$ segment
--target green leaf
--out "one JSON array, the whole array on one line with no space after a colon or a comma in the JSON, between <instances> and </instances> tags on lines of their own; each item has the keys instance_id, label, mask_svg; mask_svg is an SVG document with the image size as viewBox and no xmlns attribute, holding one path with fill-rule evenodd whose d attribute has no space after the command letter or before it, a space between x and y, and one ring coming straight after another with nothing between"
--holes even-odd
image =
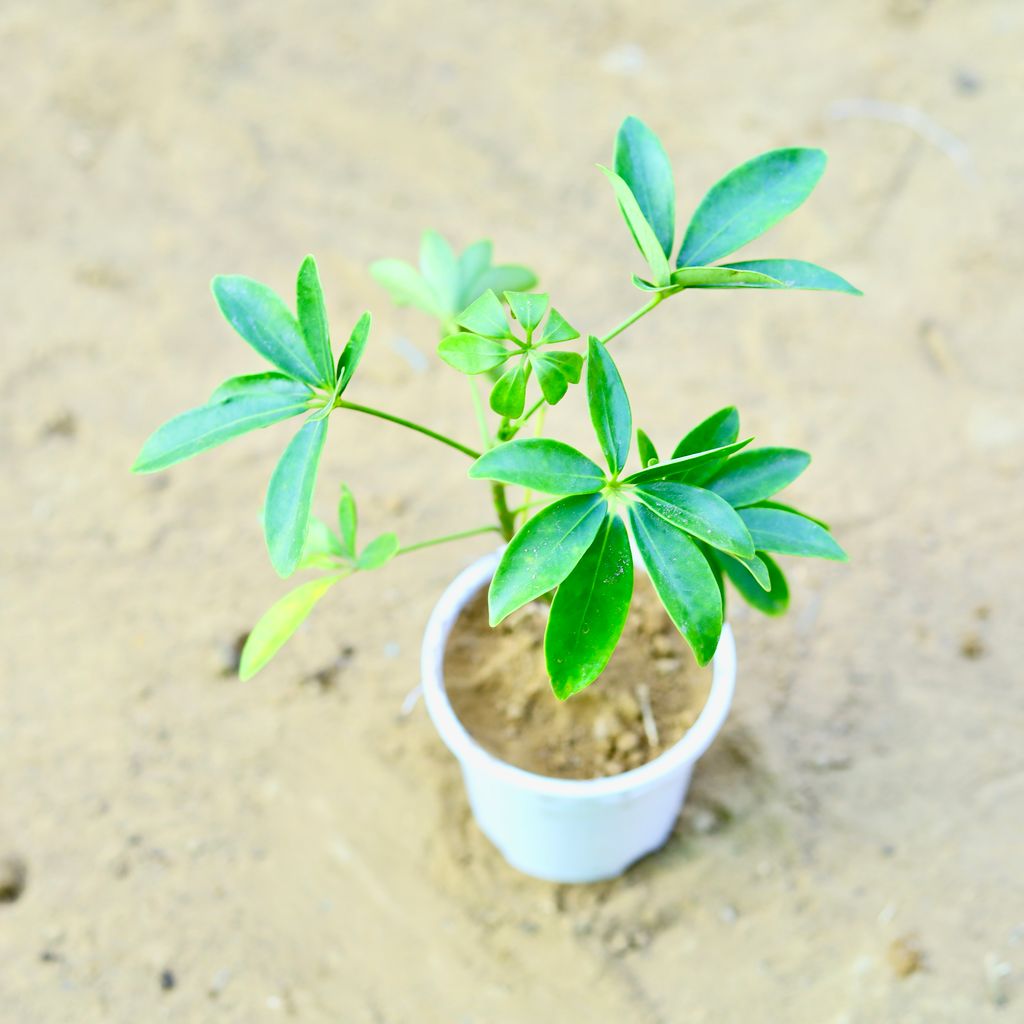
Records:
<instances>
[{"instance_id":1,"label":"green leaf","mask_svg":"<svg viewBox=\"0 0 1024 1024\"><path fill-rule=\"evenodd\" d=\"M679 443L673 452L673 458L694 454L731 444L737 440L739 431L739 416L735 407L730 406L717 411L690 431ZM683 479L693 484L702 485L726 463L727 456L703 464L686 473Z\"/></svg>"},{"instance_id":2,"label":"green leaf","mask_svg":"<svg viewBox=\"0 0 1024 1024\"><path fill-rule=\"evenodd\" d=\"M583 358L579 353L565 352L545 352L534 349L529 352L528 357L535 373L545 400L551 405L557 404L565 394L570 383L578 383L582 372Z\"/></svg>"},{"instance_id":3,"label":"green leaf","mask_svg":"<svg viewBox=\"0 0 1024 1024\"><path fill-rule=\"evenodd\" d=\"M589 338L587 378L588 407L594 428L612 473L620 473L625 464L631 443L632 429L631 411L627 395L616 367L605 346L595 336Z\"/></svg>"},{"instance_id":4,"label":"green leaf","mask_svg":"<svg viewBox=\"0 0 1024 1024\"><path fill-rule=\"evenodd\" d=\"M543 345L573 340L580 336L578 331L568 323L565 319L556 309L552 308L538 344Z\"/></svg>"},{"instance_id":5,"label":"green leaf","mask_svg":"<svg viewBox=\"0 0 1024 1024\"><path fill-rule=\"evenodd\" d=\"M712 558L719 568L729 579L743 598L758 611L768 615L779 615L786 611L789 601L789 590L785 576L778 564L766 554L759 552L759 559L767 570L770 589L764 589L744 566L729 556L712 551Z\"/></svg>"},{"instance_id":6,"label":"green leaf","mask_svg":"<svg viewBox=\"0 0 1024 1024\"><path fill-rule=\"evenodd\" d=\"M864 293L836 273L806 261L781 259L767 259L730 263L723 266L745 272L753 272L767 275L778 283L755 285L755 287L770 288L835 291L859 296Z\"/></svg>"},{"instance_id":7,"label":"green leaf","mask_svg":"<svg viewBox=\"0 0 1024 1024\"><path fill-rule=\"evenodd\" d=\"M358 519L356 502L350 489L342 483L338 508L338 517L341 543L344 555L352 560L356 557L357 524Z\"/></svg>"},{"instance_id":8,"label":"green leaf","mask_svg":"<svg viewBox=\"0 0 1024 1024\"><path fill-rule=\"evenodd\" d=\"M761 272L755 272L752 268L747 270L722 266L683 267L673 273L670 280L673 290L737 288L778 288L783 287L780 281Z\"/></svg>"},{"instance_id":9,"label":"green leaf","mask_svg":"<svg viewBox=\"0 0 1024 1024\"><path fill-rule=\"evenodd\" d=\"M817 524L827 531L831 531L831 527L829 523L786 504L771 500L766 499L745 507L760 508L771 508L789 512L802 517L808 519Z\"/></svg>"},{"instance_id":10,"label":"green leaf","mask_svg":"<svg viewBox=\"0 0 1024 1024\"><path fill-rule=\"evenodd\" d=\"M544 293L530 293L511 291L505 291L505 297L516 319L530 336L542 320L549 307L549 296Z\"/></svg>"},{"instance_id":11,"label":"green leaf","mask_svg":"<svg viewBox=\"0 0 1024 1024\"><path fill-rule=\"evenodd\" d=\"M492 266L483 276L480 282L481 289L489 289L500 295L508 291L529 291L537 286L538 281L536 274L527 267L513 264Z\"/></svg>"},{"instance_id":12,"label":"green leaf","mask_svg":"<svg viewBox=\"0 0 1024 1024\"><path fill-rule=\"evenodd\" d=\"M335 559L346 557L342 543L326 523L315 516L311 516L303 550L298 569L315 568L335 568Z\"/></svg>"},{"instance_id":13,"label":"green leaf","mask_svg":"<svg viewBox=\"0 0 1024 1024\"><path fill-rule=\"evenodd\" d=\"M679 480L690 479L695 469L711 463L720 462L722 458L745 447L753 438L749 438L721 447L668 460L639 471L625 478L625 483L634 484L647 483L660 480Z\"/></svg>"},{"instance_id":14,"label":"green leaf","mask_svg":"<svg viewBox=\"0 0 1024 1024\"><path fill-rule=\"evenodd\" d=\"M758 549L782 554L847 561L848 557L829 532L813 521L798 514L773 508L742 508L739 513L747 526Z\"/></svg>"},{"instance_id":15,"label":"green leaf","mask_svg":"<svg viewBox=\"0 0 1024 1024\"><path fill-rule=\"evenodd\" d=\"M467 247L460 256L458 260L459 292L458 309L463 309L483 292L482 281L491 264L493 252L493 244L488 240L480 240Z\"/></svg>"},{"instance_id":16,"label":"green leaf","mask_svg":"<svg viewBox=\"0 0 1024 1024\"><path fill-rule=\"evenodd\" d=\"M280 576L287 577L296 569L301 558L310 516L310 506L320 457L327 431L327 419L308 421L298 432L285 450L272 475L265 502L263 519L265 536L272 564Z\"/></svg>"},{"instance_id":17,"label":"green leaf","mask_svg":"<svg viewBox=\"0 0 1024 1024\"><path fill-rule=\"evenodd\" d=\"M438 346L438 353L444 362L463 373L472 375L486 372L501 365L513 354L501 342L470 333L462 333L445 338Z\"/></svg>"},{"instance_id":18,"label":"green leaf","mask_svg":"<svg viewBox=\"0 0 1024 1024\"><path fill-rule=\"evenodd\" d=\"M712 546L741 557L753 558L755 547L744 521L729 503L713 492L681 483L664 481L642 485L636 489L637 497L652 511L666 521Z\"/></svg>"},{"instance_id":19,"label":"green leaf","mask_svg":"<svg viewBox=\"0 0 1024 1024\"><path fill-rule=\"evenodd\" d=\"M655 446L646 433L643 430L637 429L637 443L639 456L642 468L658 463L659 459Z\"/></svg>"},{"instance_id":20,"label":"green leaf","mask_svg":"<svg viewBox=\"0 0 1024 1024\"><path fill-rule=\"evenodd\" d=\"M662 285L669 283L670 269L667 257L657 236L645 217L630 187L622 177L605 167L598 165L612 185L622 213L637 245L648 264L656 284Z\"/></svg>"},{"instance_id":21,"label":"green leaf","mask_svg":"<svg viewBox=\"0 0 1024 1024\"><path fill-rule=\"evenodd\" d=\"M312 255L308 255L301 265L297 282L297 306L298 318L308 353L323 383L332 388L336 382L335 365L332 354L327 316L316 261Z\"/></svg>"},{"instance_id":22,"label":"green leaf","mask_svg":"<svg viewBox=\"0 0 1024 1024\"><path fill-rule=\"evenodd\" d=\"M653 230L666 257L670 256L674 241L675 221L675 191L671 163L657 135L646 124L631 115L624 120L617 134L614 157L614 170L625 182L634 196L642 214Z\"/></svg>"},{"instance_id":23,"label":"green leaf","mask_svg":"<svg viewBox=\"0 0 1024 1024\"><path fill-rule=\"evenodd\" d=\"M672 457L676 458L710 450L731 444L737 440L739 432L739 417L737 409L733 406L728 406L714 413L695 427L677 444Z\"/></svg>"},{"instance_id":24,"label":"green leaf","mask_svg":"<svg viewBox=\"0 0 1024 1024\"><path fill-rule=\"evenodd\" d=\"M656 590L671 619L692 649L699 665L707 664L716 650L723 625L723 609L720 590L713 573L696 543L680 530L669 524L641 504L633 504L629 509L630 522L637 547Z\"/></svg>"},{"instance_id":25,"label":"green leaf","mask_svg":"<svg viewBox=\"0 0 1024 1024\"><path fill-rule=\"evenodd\" d=\"M554 693L559 700L564 700L592 683L605 668L616 647L626 621L633 590L633 563L626 526L618 516L608 516L596 537L576 566L559 586L552 604L544 641L546 665Z\"/></svg>"},{"instance_id":26,"label":"green leaf","mask_svg":"<svg viewBox=\"0 0 1024 1024\"><path fill-rule=\"evenodd\" d=\"M362 357L367 343L371 322L371 316L370 312L365 312L353 328L348 341L339 357L338 366L338 373L339 381L338 394L342 393L347 387Z\"/></svg>"},{"instance_id":27,"label":"green leaf","mask_svg":"<svg viewBox=\"0 0 1024 1024\"><path fill-rule=\"evenodd\" d=\"M174 417L158 428L146 441L132 468L135 473L149 473L161 470L250 431L267 426L306 412L312 392L306 385L280 374L259 374L232 378L215 391L209 403Z\"/></svg>"},{"instance_id":28,"label":"green leaf","mask_svg":"<svg viewBox=\"0 0 1024 1024\"><path fill-rule=\"evenodd\" d=\"M423 233L420 250L420 271L428 286L436 297L438 306L448 315L452 315L458 311L457 306L461 281L459 267L450 245L442 236L435 231L428 230Z\"/></svg>"},{"instance_id":29,"label":"green leaf","mask_svg":"<svg viewBox=\"0 0 1024 1024\"><path fill-rule=\"evenodd\" d=\"M501 303L494 291L488 290L482 294L456 318L456 322L468 331L486 337L496 339L510 339L512 335Z\"/></svg>"},{"instance_id":30,"label":"green leaf","mask_svg":"<svg viewBox=\"0 0 1024 1024\"><path fill-rule=\"evenodd\" d=\"M326 384L309 355L300 326L282 299L268 287L245 276L222 276L213 278L212 290L221 312L234 329L253 349L288 375L313 385Z\"/></svg>"},{"instance_id":31,"label":"green leaf","mask_svg":"<svg viewBox=\"0 0 1024 1024\"><path fill-rule=\"evenodd\" d=\"M372 263L369 269L372 277L387 290L393 302L398 306L414 306L434 317L443 318L446 312L441 308L436 297L430 287L416 268L404 261L395 259L384 259Z\"/></svg>"},{"instance_id":32,"label":"green leaf","mask_svg":"<svg viewBox=\"0 0 1024 1024\"><path fill-rule=\"evenodd\" d=\"M732 252L758 237L804 202L824 172L827 157L820 149L786 148L765 153L737 167L715 184L700 203L687 229L677 261L677 267L706 265Z\"/></svg>"},{"instance_id":33,"label":"green leaf","mask_svg":"<svg viewBox=\"0 0 1024 1024\"><path fill-rule=\"evenodd\" d=\"M502 416L511 419L518 418L524 412L527 383L527 369L521 360L515 365L504 372L495 383L492 389L489 400L492 410Z\"/></svg>"},{"instance_id":34,"label":"green leaf","mask_svg":"<svg viewBox=\"0 0 1024 1024\"><path fill-rule=\"evenodd\" d=\"M604 487L605 477L600 467L576 449L562 442L545 438L528 438L509 441L486 452L469 468L469 478L484 479L522 486L544 493L561 495L590 494Z\"/></svg>"},{"instance_id":35,"label":"green leaf","mask_svg":"<svg viewBox=\"0 0 1024 1024\"><path fill-rule=\"evenodd\" d=\"M316 604L341 576L329 576L304 583L291 591L273 605L258 621L246 640L240 659L239 676L243 681L251 678L265 666L308 616Z\"/></svg>"},{"instance_id":36,"label":"green leaf","mask_svg":"<svg viewBox=\"0 0 1024 1024\"><path fill-rule=\"evenodd\" d=\"M713 490L735 506L748 506L769 497L790 484L807 468L811 459L809 454L800 450L777 447L765 447L746 451L729 459L723 468L707 483L707 487Z\"/></svg>"},{"instance_id":37,"label":"green leaf","mask_svg":"<svg viewBox=\"0 0 1024 1024\"><path fill-rule=\"evenodd\" d=\"M741 564L755 580L762 590L768 591L771 587L771 578L766 564L763 559L763 552L757 552L751 557L733 556L737 562Z\"/></svg>"},{"instance_id":38,"label":"green leaf","mask_svg":"<svg viewBox=\"0 0 1024 1024\"><path fill-rule=\"evenodd\" d=\"M593 541L606 515L607 503L596 493L563 498L544 508L521 528L508 545L497 568L489 589L490 626L495 626L514 611L558 586L575 567Z\"/></svg>"},{"instance_id":39,"label":"green leaf","mask_svg":"<svg viewBox=\"0 0 1024 1024\"><path fill-rule=\"evenodd\" d=\"M390 532L378 536L366 546L356 562L356 569L366 571L381 567L394 558L400 548L396 534Z\"/></svg>"}]
</instances>

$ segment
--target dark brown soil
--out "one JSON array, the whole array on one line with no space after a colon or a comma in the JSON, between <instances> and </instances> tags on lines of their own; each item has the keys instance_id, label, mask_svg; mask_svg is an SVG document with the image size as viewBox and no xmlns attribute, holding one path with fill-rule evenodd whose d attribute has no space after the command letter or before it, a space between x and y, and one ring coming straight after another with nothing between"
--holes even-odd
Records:
<instances>
[{"instance_id":1,"label":"dark brown soil","mask_svg":"<svg viewBox=\"0 0 1024 1024\"><path fill-rule=\"evenodd\" d=\"M552 694L544 667L543 638L549 606L541 602L532 603L492 630L487 623L486 588L475 597L453 628L445 660L446 688L456 714L481 745L505 761L540 775L578 779L616 775L654 759L679 740L701 712L710 688L711 668L698 668L690 651L666 615L646 577L638 576L633 605L620 645L602 676L585 690L562 703Z\"/></svg>"}]
</instances>

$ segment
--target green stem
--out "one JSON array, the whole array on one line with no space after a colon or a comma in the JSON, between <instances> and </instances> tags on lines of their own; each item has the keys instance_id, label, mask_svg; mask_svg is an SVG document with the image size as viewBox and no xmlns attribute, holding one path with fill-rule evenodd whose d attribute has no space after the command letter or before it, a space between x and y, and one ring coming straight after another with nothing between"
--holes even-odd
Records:
<instances>
[{"instance_id":1,"label":"green stem","mask_svg":"<svg viewBox=\"0 0 1024 1024\"><path fill-rule=\"evenodd\" d=\"M617 336L660 304L665 297L663 293L655 293L652 299L600 339L602 343L607 344Z\"/></svg>"},{"instance_id":2,"label":"green stem","mask_svg":"<svg viewBox=\"0 0 1024 1024\"><path fill-rule=\"evenodd\" d=\"M475 460L481 456L480 452L465 445L447 436L420 424L374 408L353 403L339 399L334 402L336 408L346 409L372 416L394 423L432 438L462 453Z\"/></svg>"},{"instance_id":3,"label":"green stem","mask_svg":"<svg viewBox=\"0 0 1024 1024\"><path fill-rule=\"evenodd\" d=\"M398 548L395 556L442 544L469 538L491 532L500 532L499 527L493 524L446 535Z\"/></svg>"},{"instance_id":4,"label":"green stem","mask_svg":"<svg viewBox=\"0 0 1024 1024\"><path fill-rule=\"evenodd\" d=\"M510 510L508 505L505 485L498 483L492 483L492 497L494 506L500 526L498 528L506 541L510 541L514 535L516 530L514 516Z\"/></svg>"}]
</instances>

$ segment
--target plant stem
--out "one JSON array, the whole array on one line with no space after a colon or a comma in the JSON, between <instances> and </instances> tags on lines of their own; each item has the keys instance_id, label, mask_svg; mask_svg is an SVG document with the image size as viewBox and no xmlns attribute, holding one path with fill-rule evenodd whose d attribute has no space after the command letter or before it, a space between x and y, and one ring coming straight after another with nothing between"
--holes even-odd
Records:
<instances>
[{"instance_id":1,"label":"plant stem","mask_svg":"<svg viewBox=\"0 0 1024 1024\"><path fill-rule=\"evenodd\" d=\"M505 485L498 483L492 483L492 497L494 506L500 526L498 528L506 541L510 541L516 532L515 518L508 506Z\"/></svg>"},{"instance_id":2,"label":"plant stem","mask_svg":"<svg viewBox=\"0 0 1024 1024\"><path fill-rule=\"evenodd\" d=\"M361 405L339 399L335 401L335 408L347 409L382 419L418 432L434 439L462 453L475 460L481 456L481 452L464 445L449 437L420 424L371 407Z\"/></svg>"},{"instance_id":3,"label":"plant stem","mask_svg":"<svg viewBox=\"0 0 1024 1024\"><path fill-rule=\"evenodd\" d=\"M419 542L399 548L395 556L442 544L469 538L489 532L500 532L499 527L490 523L489 525L458 532Z\"/></svg>"},{"instance_id":4,"label":"plant stem","mask_svg":"<svg viewBox=\"0 0 1024 1024\"><path fill-rule=\"evenodd\" d=\"M612 330L600 338L601 342L606 345L617 336L661 303L665 297L663 293L655 293L652 299L642 307L636 311Z\"/></svg>"}]
</instances>

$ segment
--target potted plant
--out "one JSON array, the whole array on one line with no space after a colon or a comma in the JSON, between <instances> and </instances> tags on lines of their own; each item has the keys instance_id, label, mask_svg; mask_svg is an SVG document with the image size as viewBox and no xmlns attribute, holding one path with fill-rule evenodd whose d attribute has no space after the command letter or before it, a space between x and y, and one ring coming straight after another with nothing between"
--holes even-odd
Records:
<instances>
[{"instance_id":1,"label":"potted plant","mask_svg":"<svg viewBox=\"0 0 1024 1024\"><path fill-rule=\"evenodd\" d=\"M648 270L632 279L646 301L604 336L582 335L535 288L536 277L523 266L492 264L491 243L479 241L457 256L442 237L429 231L423 238L419 269L398 260L379 261L370 270L397 303L419 307L439 321L441 360L470 379L480 434L479 446L471 446L403 416L352 401L349 391L369 337L370 314L362 315L338 353L329 332L316 262L307 256L298 273L296 314L268 287L243 276L215 277L213 294L227 321L273 368L222 383L205 404L165 423L146 441L134 471L154 472L252 430L296 417L302 421L271 475L262 515L270 563L283 578L303 569L315 574L282 597L256 624L243 647L239 674L246 679L263 667L335 583L422 548L494 532L506 546L464 570L442 596L425 631L421 668L426 705L445 742L459 759L477 820L512 864L532 874L561 881L587 881L614 875L665 841L684 797L693 764L714 737L728 713L735 676L735 649L725 619L726 581L757 610L774 616L788 606L788 587L774 554L846 559L825 523L778 501L776 495L806 469L811 456L792 448L752 446L731 406L697 423L664 457L634 421L628 394L609 348L619 335L674 295L693 289L814 289L859 294L845 279L810 262L788 259L722 261L803 203L823 173L826 156L818 149L788 148L765 153L736 168L711 188L689 221L677 252L673 171L660 141L645 124L630 116L617 133L612 168L601 167ZM537 607L551 707L579 694L601 677L622 637L634 593L634 568L645 572L667 616L700 665L714 664L706 705L681 739L602 778L554 778L507 763L472 736L454 710L444 687L445 653L451 631L484 586L492 628L523 607ZM467 475L491 488L495 521L403 545L389 532L359 546L355 497L343 484L334 527L310 515L318 464L331 417L350 413L379 417L441 444L469 461ZM582 382L596 443L591 456L535 429L544 412ZM490 421L477 386L488 383ZM512 502L509 488L524 489Z\"/></svg>"}]
</instances>

